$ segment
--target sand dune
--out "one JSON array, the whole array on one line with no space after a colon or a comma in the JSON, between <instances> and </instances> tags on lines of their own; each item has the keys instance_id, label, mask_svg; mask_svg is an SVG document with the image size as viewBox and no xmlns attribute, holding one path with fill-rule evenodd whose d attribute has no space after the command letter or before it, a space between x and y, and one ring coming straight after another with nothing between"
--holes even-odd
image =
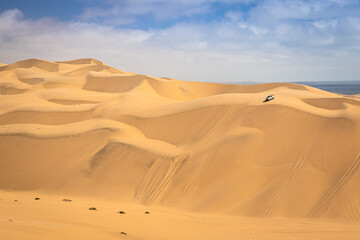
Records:
<instances>
[{"instance_id":1,"label":"sand dune","mask_svg":"<svg viewBox=\"0 0 360 240\"><path fill-rule=\"evenodd\" d=\"M111 219L110 207L120 203L130 208L134 215L123 224L136 235L128 235L128 239L203 239L237 239L242 234L250 239L256 231L265 233L259 239L302 239L306 237L333 239L355 239L360 236L360 193L358 185L360 178L360 99L356 96L344 96L297 84L277 83L250 85L232 85L183 81L135 74L118 70L92 58L58 62L30 59L7 65L0 64L0 188L4 190L0 198L10 199L17 194L27 200L32 193L47 196L69 196L82 199L80 203L97 202L109 210L105 215ZM0 201L2 223L8 230L0 230L0 235L12 239L26 230L32 222L31 202L22 206L29 214L13 214L16 209ZM91 226L85 236L97 239L103 234L110 239L120 237L107 232L115 231L113 223L107 228L99 219L87 220L88 211L82 212L79 204L72 208L79 213L77 221ZM137 212L150 207L159 212L152 224ZM59 212L60 203L44 200L44 204L62 219L70 217ZM162 234L150 229L156 224L163 224L170 215L169 230ZM54 231L47 232L37 225L35 233L47 234L50 239L58 239ZM177 224L183 224L189 231L173 237ZM7 215L23 219L8 229ZM274 232L267 236L264 224L272 225ZM264 102L265 96L275 94L275 101ZM281 219L292 219L283 229ZM293 235L279 234L296 228ZM51 223L60 229L62 225L55 221ZM49 216L43 213L43 221ZM251 231L244 226L253 226ZM198 231L205 226L207 231Z\"/></svg>"}]
</instances>

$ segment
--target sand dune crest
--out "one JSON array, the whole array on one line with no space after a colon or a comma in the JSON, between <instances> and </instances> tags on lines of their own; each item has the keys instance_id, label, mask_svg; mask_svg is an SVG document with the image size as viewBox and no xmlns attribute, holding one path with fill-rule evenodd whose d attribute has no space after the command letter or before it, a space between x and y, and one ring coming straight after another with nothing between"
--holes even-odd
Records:
<instances>
[{"instance_id":1,"label":"sand dune crest","mask_svg":"<svg viewBox=\"0 0 360 240\"><path fill-rule=\"evenodd\" d=\"M0 187L5 189L30 189L115 199L130 203L143 204L149 206L169 206L190 211L226 215L261 217L302 217L342 219L350 222L360 218L360 192L356 183L360 181L360 174L358 170L358 157L360 146L360 99L326 92L303 85L288 83L275 83L251 85L232 85L183 81L128 73L111 67L95 59L52 62L36 59L30 59L7 65L0 65L0 134L1 140ZM263 102L268 94L275 94L275 100L268 102Z\"/></svg>"}]
</instances>

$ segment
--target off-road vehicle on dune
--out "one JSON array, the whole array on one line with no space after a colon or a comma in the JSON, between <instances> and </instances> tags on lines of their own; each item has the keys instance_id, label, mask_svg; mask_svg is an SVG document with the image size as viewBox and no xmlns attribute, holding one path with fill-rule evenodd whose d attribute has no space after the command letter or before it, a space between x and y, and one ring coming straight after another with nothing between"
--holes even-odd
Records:
<instances>
[{"instance_id":1,"label":"off-road vehicle on dune","mask_svg":"<svg viewBox=\"0 0 360 240\"><path fill-rule=\"evenodd\" d=\"M269 97L268 95L264 101L265 102L270 101L274 99L274 95L269 95Z\"/></svg>"}]
</instances>

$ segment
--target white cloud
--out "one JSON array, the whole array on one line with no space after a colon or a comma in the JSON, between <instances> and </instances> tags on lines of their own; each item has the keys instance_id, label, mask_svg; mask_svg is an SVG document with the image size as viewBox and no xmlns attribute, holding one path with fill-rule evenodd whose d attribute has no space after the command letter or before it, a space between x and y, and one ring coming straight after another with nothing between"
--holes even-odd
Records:
<instances>
[{"instance_id":1,"label":"white cloud","mask_svg":"<svg viewBox=\"0 0 360 240\"><path fill-rule=\"evenodd\" d=\"M145 30L122 28L104 23L90 23L86 21L78 21L62 22L47 18L36 20L29 20L17 9L6 11L0 14L0 62L8 63L29 58L39 58L51 60L65 60L92 57L124 70L144 74L173 77L178 79L226 82L231 81L286 81L355 79L360 77L360 18L346 14L325 18L316 17L315 10L324 15L323 10L313 7L318 1L304 3L303 9L298 13L290 15L281 12L295 7L289 1L264 1L248 13L249 17L245 17L242 12L228 12L221 21L202 23L189 22L177 23L165 29ZM349 6L349 2L328 0L326 6L338 5ZM271 4L279 5L277 10L268 9ZM183 0L185 5L191 1ZM301 21L293 21L294 17ZM198 0L199 4L206 1ZM279 15L274 17L276 10ZM257 15L262 14L263 18Z\"/></svg>"},{"instance_id":2,"label":"white cloud","mask_svg":"<svg viewBox=\"0 0 360 240\"><path fill-rule=\"evenodd\" d=\"M240 11L229 11L225 13L225 17L232 21L239 21L243 20L243 13Z\"/></svg>"},{"instance_id":3,"label":"white cloud","mask_svg":"<svg viewBox=\"0 0 360 240\"><path fill-rule=\"evenodd\" d=\"M21 11L17 9L13 9L4 12L0 14L0 29L1 31L5 31L12 27L16 25L17 21L23 17L23 15Z\"/></svg>"},{"instance_id":4,"label":"white cloud","mask_svg":"<svg viewBox=\"0 0 360 240\"><path fill-rule=\"evenodd\" d=\"M129 20L134 21L137 16L146 15L151 15L157 20L176 19L185 16L189 17L194 15L205 14L211 12L213 3L221 3L232 4L237 3L248 4L257 0L120 0L122 1L114 0L105 0L106 6L100 7L87 7L81 16L82 19L89 20L100 20L104 22L120 23L116 20L120 15L123 21ZM98 2L104 3L104 1L100 1Z\"/></svg>"}]
</instances>

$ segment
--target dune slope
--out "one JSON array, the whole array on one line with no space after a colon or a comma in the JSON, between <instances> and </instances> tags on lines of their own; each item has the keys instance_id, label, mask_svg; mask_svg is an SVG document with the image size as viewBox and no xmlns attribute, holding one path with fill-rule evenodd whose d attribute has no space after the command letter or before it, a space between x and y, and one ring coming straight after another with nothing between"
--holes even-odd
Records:
<instances>
[{"instance_id":1,"label":"dune slope","mask_svg":"<svg viewBox=\"0 0 360 240\"><path fill-rule=\"evenodd\" d=\"M358 98L343 96L302 85L286 83L276 83L253 85L227 85L211 83L189 82L135 74L118 70L94 59L85 59L63 62L53 62L31 59L11 64L0 66L0 188L15 191L41 191L60 194L68 194L112 200L149 206L164 206L188 211L226 215L260 217L290 217L340 219L347 221L358 221L360 217L360 191L357 184L360 180L360 102ZM268 102L263 101L268 94L275 94L275 100Z\"/></svg>"}]
</instances>

